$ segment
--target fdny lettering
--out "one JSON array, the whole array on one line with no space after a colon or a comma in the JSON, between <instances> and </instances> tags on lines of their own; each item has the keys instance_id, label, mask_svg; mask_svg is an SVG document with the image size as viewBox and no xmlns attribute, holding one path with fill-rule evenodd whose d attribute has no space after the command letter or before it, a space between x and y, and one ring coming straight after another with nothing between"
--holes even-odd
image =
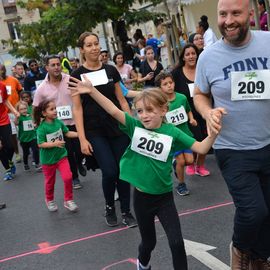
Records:
<instances>
[{"instance_id":1,"label":"fdny lettering","mask_svg":"<svg viewBox=\"0 0 270 270\"><path fill-rule=\"evenodd\" d=\"M244 71L257 70L268 69L267 62L268 62L268 58L258 57L252 57L254 58L249 58L245 59L242 61L238 61L224 68L223 69L224 76L224 80L228 79L231 71Z\"/></svg>"}]
</instances>

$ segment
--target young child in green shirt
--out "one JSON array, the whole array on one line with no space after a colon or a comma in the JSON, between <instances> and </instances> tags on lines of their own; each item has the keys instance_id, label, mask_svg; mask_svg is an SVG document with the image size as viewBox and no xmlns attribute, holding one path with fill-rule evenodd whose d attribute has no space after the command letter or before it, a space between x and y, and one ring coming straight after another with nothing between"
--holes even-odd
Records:
<instances>
[{"instance_id":1,"label":"young child in green shirt","mask_svg":"<svg viewBox=\"0 0 270 270\"><path fill-rule=\"evenodd\" d=\"M64 136L71 138L77 137L77 132L69 131L63 122L57 118L57 110L54 101L48 100L44 100L38 106L34 108L34 119L37 126L37 139L40 150L40 158L45 181L45 190L46 204L49 211L53 212L59 210L54 200L54 187L56 179L56 170L59 170L61 176L64 183L64 207L72 212L76 212L79 208L73 199L72 175L67 157L67 152L65 145Z\"/></svg>"},{"instance_id":2,"label":"young child in green shirt","mask_svg":"<svg viewBox=\"0 0 270 270\"><path fill-rule=\"evenodd\" d=\"M36 134L32 118L32 115L28 113L28 106L26 102L25 102L20 101L16 106L16 108L20 114L20 116L19 117L15 119L15 124L19 125L18 126L18 138L20 142L23 152L24 171L30 171L30 168L28 164L28 158L30 153L29 151L31 148L35 164L35 167L36 171L41 171L41 168L39 164L39 150L37 145Z\"/></svg>"},{"instance_id":3,"label":"young child in green shirt","mask_svg":"<svg viewBox=\"0 0 270 270\"><path fill-rule=\"evenodd\" d=\"M164 118L168 110L168 101L166 96L160 89L148 89L143 91L135 97L134 104L137 114L138 120L132 117L127 113L123 112L97 90L84 75L84 82L72 77L69 83L69 88L73 96L83 94L88 94L105 110L120 123L120 128L131 137L131 143L122 157L120 163L120 178L130 183L135 187L134 194L134 208L141 236L141 242L139 246L139 253L137 263L137 270L151 270L150 261L151 253L156 244L155 220L155 216L158 217L167 235L172 254L174 269L187 270L187 262L183 239L179 219L173 197L172 189L171 166L174 153L179 150L191 148L192 150L202 154L206 153L214 142L217 134L212 134L201 142L199 142L171 124L164 123Z\"/></svg>"},{"instance_id":4,"label":"young child in green shirt","mask_svg":"<svg viewBox=\"0 0 270 270\"><path fill-rule=\"evenodd\" d=\"M175 84L171 73L165 72L160 72L155 79L156 84L167 97L169 104L169 109L166 114L166 118L167 122L172 124L187 134L193 137L193 135L188 126L188 122L193 126L197 126L197 122L194 118L189 104L187 99L185 95L175 92ZM189 149L185 149L175 152L173 163L175 174L179 182L176 188L177 193L182 196L189 195L189 191L186 185L184 177L184 170L186 165L193 164L194 160L192 151Z\"/></svg>"}]
</instances>

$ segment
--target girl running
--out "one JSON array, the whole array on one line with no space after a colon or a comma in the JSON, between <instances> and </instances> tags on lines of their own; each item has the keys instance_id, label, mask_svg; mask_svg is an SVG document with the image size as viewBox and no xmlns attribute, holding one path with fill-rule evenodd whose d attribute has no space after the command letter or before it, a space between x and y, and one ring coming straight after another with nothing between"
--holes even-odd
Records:
<instances>
[{"instance_id":1,"label":"girl running","mask_svg":"<svg viewBox=\"0 0 270 270\"><path fill-rule=\"evenodd\" d=\"M140 231L142 240L139 246L139 254L137 264L137 270L148 269L152 269L149 263L152 251L156 245L155 216L158 217L167 235L172 254L174 269L181 270L187 269L187 259L179 219L173 198L172 187L171 168L173 153L182 149L186 149L190 148L199 153L207 153L216 138L216 134L212 134L200 143L180 130L173 125L162 122L168 110L168 104L167 97L158 89L154 89L142 91L134 100L134 105L138 116L138 120L132 117L118 108L108 99L93 87L89 80L84 75L84 82L72 77L69 86L73 96L83 94L88 94L105 110L120 123L120 128L131 137L131 143L122 157L120 163L120 178L135 186L134 197L134 208Z\"/></svg>"},{"instance_id":2,"label":"girl running","mask_svg":"<svg viewBox=\"0 0 270 270\"><path fill-rule=\"evenodd\" d=\"M37 145L36 134L31 114L29 114L28 110L28 106L26 102L19 102L16 106L17 109L20 114L20 117L15 119L15 124L18 125L18 136L23 152L24 171L29 171L30 169L28 162L29 152L30 148L31 148L33 155L35 166L36 171L40 171L41 169L40 165L39 164L39 150Z\"/></svg>"},{"instance_id":3,"label":"girl running","mask_svg":"<svg viewBox=\"0 0 270 270\"><path fill-rule=\"evenodd\" d=\"M64 135L69 138L77 138L77 132L69 131L68 129L61 120L57 119L57 112L55 103L50 100L44 100L34 109L34 119L37 126L37 139L40 150L40 157L45 180L45 188L46 204L49 211L53 212L59 210L54 200L54 187L56 179L56 170L58 169L64 183L64 207L73 212L77 212L78 207L73 200L72 175L67 157L67 151L65 147Z\"/></svg>"}]
</instances>

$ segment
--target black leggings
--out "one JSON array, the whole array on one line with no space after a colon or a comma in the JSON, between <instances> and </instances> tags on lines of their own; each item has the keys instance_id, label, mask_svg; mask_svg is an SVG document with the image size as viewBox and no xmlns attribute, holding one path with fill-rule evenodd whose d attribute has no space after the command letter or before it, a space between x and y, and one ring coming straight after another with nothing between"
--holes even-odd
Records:
<instances>
[{"instance_id":1,"label":"black leggings","mask_svg":"<svg viewBox=\"0 0 270 270\"><path fill-rule=\"evenodd\" d=\"M173 197L173 193L171 192L159 195L153 195L141 192L136 189L134 191L134 208L142 240L139 246L139 254L138 258L141 263L146 266L150 262L151 253L155 247L156 243L155 216L157 216L166 233L171 251L173 260L173 265L175 270L187 270L187 261L183 238L181 231L180 223Z\"/></svg>"},{"instance_id":2,"label":"black leggings","mask_svg":"<svg viewBox=\"0 0 270 270\"><path fill-rule=\"evenodd\" d=\"M12 136L11 127L9 123L8 125L6 125L0 126L0 139L3 147L0 150L0 159L2 163L4 168L7 170L10 168L10 162L12 161L13 153L14 155L14 150L12 141L11 136Z\"/></svg>"},{"instance_id":3,"label":"black leggings","mask_svg":"<svg viewBox=\"0 0 270 270\"><path fill-rule=\"evenodd\" d=\"M65 146L67 150L68 155L68 159L70 167L72 174L72 178L74 179L78 178L78 167L82 162L83 158L83 154L81 152L79 139L77 138L69 138L65 137L65 142L66 142ZM70 131L76 131L76 129L75 125L69 125L67 126L69 130Z\"/></svg>"},{"instance_id":4,"label":"black leggings","mask_svg":"<svg viewBox=\"0 0 270 270\"><path fill-rule=\"evenodd\" d=\"M20 142L23 152L23 159L24 165L28 165L28 161L29 151L30 147L32 149L33 157L36 165L40 164L39 163L39 150L37 144L37 140L35 139L29 142Z\"/></svg>"}]
</instances>

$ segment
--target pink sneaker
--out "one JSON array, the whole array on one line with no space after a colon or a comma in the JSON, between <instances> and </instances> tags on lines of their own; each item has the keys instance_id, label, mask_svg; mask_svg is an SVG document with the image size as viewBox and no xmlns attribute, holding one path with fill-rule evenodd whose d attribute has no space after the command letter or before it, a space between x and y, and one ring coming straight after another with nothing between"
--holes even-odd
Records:
<instances>
[{"instance_id":1,"label":"pink sneaker","mask_svg":"<svg viewBox=\"0 0 270 270\"><path fill-rule=\"evenodd\" d=\"M194 175L195 173L195 169L194 165L190 165L186 166L186 174L189 175Z\"/></svg>"},{"instance_id":2,"label":"pink sneaker","mask_svg":"<svg viewBox=\"0 0 270 270\"><path fill-rule=\"evenodd\" d=\"M196 166L195 169L195 174L203 177L206 176L210 175L210 172L202 165L200 166Z\"/></svg>"}]
</instances>

